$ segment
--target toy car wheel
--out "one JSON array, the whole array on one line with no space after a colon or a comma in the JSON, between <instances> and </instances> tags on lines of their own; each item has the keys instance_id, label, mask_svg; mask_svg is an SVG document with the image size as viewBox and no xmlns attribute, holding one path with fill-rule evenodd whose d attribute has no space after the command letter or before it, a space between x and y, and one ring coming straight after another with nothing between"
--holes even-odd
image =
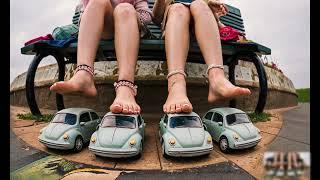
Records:
<instances>
[{"instance_id":1,"label":"toy car wheel","mask_svg":"<svg viewBox=\"0 0 320 180\"><path fill-rule=\"evenodd\" d=\"M220 141L219 142L219 147L222 152L227 153L229 150L229 146L228 141L226 137L221 137Z\"/></svg>"},{"instance_id":2,"label":"toy car wheel","mask_svg":"<svg viewBox=\"0 0 320 180\"><path fill-rule=\"evenodd\" d=\"M165 149L164 141L162 140L161 146L162 148L162 154L164 158L168 158L170 157L166 154Z\"/></svg>"},{"instance_id":3,"label":"toy car wheel","mask_svg":"<svg viewBox=\"0 0 320 180\"><path fill-rule=\"evenodd\" d=\"M78 136L75 141L74 150L74 151L78 152L82 150L83 146L83 141L81 137L79 136Z\"/></svg>"}]
</instances>

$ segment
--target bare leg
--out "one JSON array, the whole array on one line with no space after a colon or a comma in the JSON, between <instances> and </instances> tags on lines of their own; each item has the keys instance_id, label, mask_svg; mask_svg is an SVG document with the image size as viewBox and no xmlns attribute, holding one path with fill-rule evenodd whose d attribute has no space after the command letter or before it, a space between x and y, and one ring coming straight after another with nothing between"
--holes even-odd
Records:
<instances>
[{"instance_id":1,"label":"bare leg","mask_svg":"<svg viewBox=\"0 0 320 180\"><path fill-rule=\"evenodd\" d=\"M184 70L185 65L189 48L189 33L190 13L189 9L185 6L181 4L173 4L170 8L168 14L168 19L166 24L165 37L165 44L167 60L168 68L169 72L176 70ZM192 106L187 96L186 85L185 77L181 74L177 74L172 76L168 80L168 91L169 93L166 102L163 107L163 111L166 113L192 112Z\"/></svg>"},{"instance_id":2,"label":"bare leg","mask_svg":"<svg viewBox=\"0 0 320 180\"><path fill-rule=\"evenodd\" d=\"M85 11L82 16L80 25L78 41L77 62L78 65L83 64L89 65L92 68L95 57L99 41L101 37L104 27L105 22L105 18L107 25L104 34L111 36L113 35L113 24L112 17L113 9L109 0L90 0L87 6ZM97 92L95 87L93 78L88 72L84 71L78 71L70 80L66 81L58 82L54 84L50 88L50 90L61 94L65 94L78 92L83 94L87 96L96 96Z\"/></svg>"},{"instance_id":3,"label":"bare leg","mask_svg":"<svg viewBox=\"0 0 320 180\"><path fill-rule=\"evenodd\" d=\"M202 0L195 0L191 5L190 10L195 22L195 32L198 43L207 65L215 64L216 65L222 65L223 63L222 53L220 39L219 35L218 26L213 14L207 4ZM220 99L236 97L242 95L248 95L251 93L249 89L235 86L227 80L222 69L214 68L209 71L208 79L209 77L209 86L208 101L212 103Z\"/></svg>"},{"instance_id":4,"label":"bare leg","mask_svg":"<svg viewBox=\"0 0 320 180\"><path fill-rule=\"evenodd\" d=\"M135 69L138 53L140 36L139 32L138 21L138 17L136 11L132 5L128 3L122 3L117 5L114 11L115 35L115 46L119 71L119 80L125 80L134 81L134 77ZM134 113L140 113L140 108L137 104L132 90L126 86L122 86L117 89L117 94L115 99L113 103L110 107L110 110L115 113L120 113L120 112L133 114Z\"/></svg>"},{"instance_id":5,"label":"bare leg","mask_svg":"<svg viewBox=\"0 0 320 180\"><path fill-rule=\"evenodd\" d=\"M287 170L288 168L288 170L292 170L292 167L293 155L291 152L288 152L287 158L288 162Z\"/></svg>"}]
</instances>

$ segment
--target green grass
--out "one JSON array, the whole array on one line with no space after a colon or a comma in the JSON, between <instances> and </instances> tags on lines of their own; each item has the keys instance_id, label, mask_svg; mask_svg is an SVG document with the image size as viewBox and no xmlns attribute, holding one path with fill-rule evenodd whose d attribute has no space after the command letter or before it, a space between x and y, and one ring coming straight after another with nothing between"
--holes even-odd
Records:
<instances>
[{"instance_id":1,"label":"green grass","mask_svg":"<svg viewBox=\"0 0 320 180\"><path fill-rule=\"evenodd\" d=\"M298 95L298 102L310 102L310 88L303 88L301 89L296 89L296 91Z\"/></svg>"},{"instance_id":2,"label":"green grass","mask_svg":"<svg viewBox=\"0 0 320 180\"><path fill-rule=\"evenodd\" d=\"M31 114L33 113L29 113L23 114L19 113L18 115L17 113L17 117L20 119L27 120L32 120L41 121L48 122L52 120L50 119L52 119L54 115L52 114L35 115Z\"/></svg>"},{"instance_id":3,"label":"green grass","mask_svg":"<svg viewBox=\"0 0 320 180\"><path fill-rule=\"evenodd\" d=\"M258 113L252 112L254 113L248 113L248 115L253 123L260 122L265 122L271 120L272 114L266 112Z\"/></svg>"}]
</instances>

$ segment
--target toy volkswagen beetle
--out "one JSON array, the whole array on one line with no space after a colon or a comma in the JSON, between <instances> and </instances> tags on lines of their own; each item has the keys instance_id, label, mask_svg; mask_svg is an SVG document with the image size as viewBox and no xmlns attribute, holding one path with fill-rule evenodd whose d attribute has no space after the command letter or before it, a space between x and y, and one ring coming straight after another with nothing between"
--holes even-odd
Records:
<instances>
[{"instance_id":1,"label":"toy volkswagen beetle","mask_svg":"<svg viewBox=\"0 0 320 180\"><path fill-rule=\"evenodd\" d=\"M181 113L177 114L165 114L161 119L159 125L160 125L159 136L162 149L162 153L165 158L169 156L182 157L187 157L204 155L209 154L213 149L212 140L210 134L206 131L205 131L199 115L193 112L186 114Z\"/></svg>"},{"instance_id":2,"label":"toy volkswagen beetle","mask_svg":"<svg viewBox=\"0 0 320 180\"><path fill-rule=\"evenodd\" d=\"M215 141L219 142L219 147L222 152L226 152L231 149L240 149L252 147L256 146L261 140L260 130L253 125L246 113L238 109L232 108L215 108L208 111L202 119L205 125L207 130Z\"/></svg>"},{"instance_id":3,"label":"toy volkswagen beetle","mask_svg":"<svg viewBox=\"0 0 320 180\"><path fill-rule=\"evenodd\" d=\"M52 120L47 126L40 130L40 134L38 138L39 142L50 148L59 149L72 149L76 151L81 151L85 143L89 142L92 134L96 129L97 125L100 123L101 119L94 110L85 108L69 108L57 112Z\"/></svg>"},{"instance_id":4,"label":"toy volkswagen beetle","mask_svg":"<svg viewBox=\"0 0 320 180\"><path fill-rule=\"evenodd\" d=\"M146 125L141 115L132 115L116 114L109 112L103 117L101 122L98 127L97 131L93 133L89 146L89 150L93 152L96 155L105 157L118 158L130 157L134 156L139 158L141 155L143 150L144 134L145 127Z\"/></svg>"}]
</instances>

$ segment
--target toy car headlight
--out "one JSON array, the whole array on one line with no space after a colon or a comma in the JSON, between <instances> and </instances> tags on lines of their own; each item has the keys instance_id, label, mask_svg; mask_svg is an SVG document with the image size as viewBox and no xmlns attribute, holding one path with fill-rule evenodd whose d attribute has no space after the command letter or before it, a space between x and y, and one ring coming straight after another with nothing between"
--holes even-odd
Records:
<instances>
[{"instance_id":1,"label":"toy car headlight","mask_svg":"<svg viewBox=\"0 0 320 180\"><path fill-rule=\"evenodd\" d=\"M63 137L66 141L67 140L69 139L69 135L66 133L64 133Z\"/></svg>"},{"instance_id":2,"label":"toy car headlight","mask_svg":"<svg viewBox=\"0 0 320 180\"><path fill-rule=\"evenodd\" d=\"M97 137L93 136L92 135L91 142L95 143L96 142L96 138Z\"/></svg>"},{"instance_id":3,"label":"toy car headlight","mask_svg":"<svg viewBox=\"0 0 320 180\"><path fill-rule=\"evenodd\" d=\"M208 136L207 141L208 144L211 144L212 142L212 137L210 136Z\"/></svg>"},{"instance_id":4,"label":"toy car headlight","mask_svg":"<svg viewBox=\"0 0 320 180\"><path fill-rule=\"evenodd\" d=\"M233 137L235 140L239 140L240 138L240 136L239 135L235 133L234 135L233 133Z\"/></svg>"},{"instance_id":5,"label":"toy car headlight","mask_svg":"<svg viewBox=\"0 0 320 180\"><path fill-rule=\"evenodd\" d=\"M175 145L176 142L174 138L170 138L172 139L169 139L168 143L172 146Z\"/></svg>"},{"instance_id":6,"label":"toy car headlight","mask_svg":"<svg viewBox=\"0 0 320 180\"><path fill-rule=\"evenodd\" d=\"M136 144L136 140L135 139L131 139L129 142L130 146L134 146Z\"/></svg>"}]
</instances>

